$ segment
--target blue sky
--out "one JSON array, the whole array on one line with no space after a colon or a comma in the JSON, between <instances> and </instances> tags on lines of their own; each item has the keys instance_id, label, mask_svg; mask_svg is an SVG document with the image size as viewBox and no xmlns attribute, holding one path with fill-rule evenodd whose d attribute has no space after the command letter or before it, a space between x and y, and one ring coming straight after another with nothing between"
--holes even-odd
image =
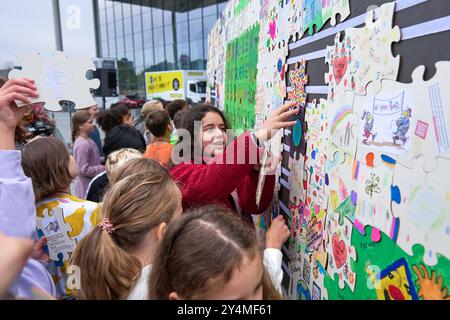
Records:
<instances>
[{"instance_id":1,"label":"blue sky","mask_svg":"<svg viewBox=\"0 0 450 320\"><path fill-rule=\"evenodd\" d=\"M0 69L3 69L8 63L19 64L15 55L22 52L41 52L48 53L56 50L56 46L54 25L52 0L0 0L0 20L2 23L0 30ZM91 0L59 0L60 4L61 24L63 36L63 47L65 52L70 55L77 56L85 56L91 58L95 57L95 43L92 2ZM79 29L75 28L69 29L67 24L70 19L74 17L67 9L75 7L80 11L79 20Z\"/></svg>"}]
</instances>

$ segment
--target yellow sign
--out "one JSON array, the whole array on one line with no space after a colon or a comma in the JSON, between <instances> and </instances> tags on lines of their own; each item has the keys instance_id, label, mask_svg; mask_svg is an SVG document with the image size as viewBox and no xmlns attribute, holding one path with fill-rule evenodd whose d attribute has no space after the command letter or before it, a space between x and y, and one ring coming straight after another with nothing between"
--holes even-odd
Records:
<instances>
[{"instance_id":1,"label":"yellow sign","mask_svg":"<svg viewBox=\"0 0 450 320\"><path fill-rule=\"evenodd\" d=\"M190 76L206 76L205 72L188 72L187 75Z\"/></svg>"},{"instance_id":2,"label":"yellow sign","mask_svg":"<svg viewBox=\"0 0 450 320\"><path fill-rule=\"evenodd\" d=\"M146 87L147 95L158 93L168 92L169 91L175 93L180 92L182 95L183 89L183 71L169 71L167 72L162 72L146 73Z\"/></svg>"}]
</instances>

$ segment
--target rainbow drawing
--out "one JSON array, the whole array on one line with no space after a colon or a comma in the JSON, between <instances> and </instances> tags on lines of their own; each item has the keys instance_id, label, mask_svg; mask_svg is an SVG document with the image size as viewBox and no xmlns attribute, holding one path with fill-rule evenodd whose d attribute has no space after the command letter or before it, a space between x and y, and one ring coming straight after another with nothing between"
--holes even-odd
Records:
<instances>
[{"instance_id":1,"label":"rainbow drawing","mask_svg":"<svg viewBox=\"0 0 450 320\"><path fill-rule=\"evenodd\" d=\"M331 123L331 133L333 134L336 129L341 122L348 116L352 113L352 106L350 105L344 105L337 111Z\"/></svg>"}]
</instances>

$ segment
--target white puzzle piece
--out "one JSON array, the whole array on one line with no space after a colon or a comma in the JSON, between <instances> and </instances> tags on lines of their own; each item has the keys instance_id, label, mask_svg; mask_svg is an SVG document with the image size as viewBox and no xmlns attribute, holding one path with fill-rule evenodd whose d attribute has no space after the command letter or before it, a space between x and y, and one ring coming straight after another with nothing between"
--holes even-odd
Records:
<instances>
[{"instance_id":1,"label":"white puzzle piece","mask_svg":"<svg viewBox=\"0 0 450 320\"><path fill-rule=\"evenodd\" d=\"M76 244L74 240L69 237L69 234L72 229L70 225L65 222L62 208L57 207L50 210L46 208L43 212L43 217L37 217L37 227L47 239L47 244L49 251L49 256L52 261L68 261L70 257L70 253L74 251Z\"/></svg>"},{"instance_id":2,"label":"white puzzle piece","mask_svg":"<svg viewBox=\"0 0 450 320\"><path fill-rule=\"evenodd\" d=\"M378 166L372 166L362 162L357 161L354 173L354 177L357 187L357 195L354 224L360 232L364 234L364 228L367 224L373 227L371 238L375 242L380 241L381 231L390 236L395 236L395 231L398 226L398 221L392 212L390 205L391 201L392 183L395 165L390 163L386 164L384 163Z\"/></svg>"},{"instance_id":3,"label":"white puzzle piece","mask_svg":"<svg viewBox=\"0 0 450 320\"><path fill-rule=\"evenodd\" d=\"M375 82L376 88L375 94L381 89L381 79L388 79L396 80L398 72L400 60L399 56L393 57L391 47L392 43L400 41L400 30L398 26L392 27L395 2L383 4L380 8L380 17L373 23L374 10L367 13L365 26L362 28L350 28L345 30L345 36L343 42L339 41L342 34L338 33L335 38L335 45L327 47L326 63L329 65L329 72L325 74L325 82L329 85L328 100L334 100L337 92L342 92L342 90L348 90L360 95L365 95L367 85L371 82Z\"/></svg>"},{"instance_id":4,"label":"white puzzle piece","mask_svg":"<svg viewBox=\"0 0 450 320\"><path fill-rule=\"evenodd\" d=\"M398 191L400 201L392 201L392 207L395 214L400 220L400 227L398 232L397 243L407 254L413 255L412 247L416 244L421 244L425 247L424 262L431 267L437 263L437 253L441 254L447 257L450 256L450 213L448 209L450 206L450 190L438 182L436 178L437 175L445 176L448 181L448 171L443 171L448 168L448 164L437 168L435 172L429 177L423 170L425 158L421 156L413 162L413 169L407 168L401 165L396 166L393 185Z\"/></svg>"},{"instance_id":5,"label":"white puzzle piece","mask_svg":"<svg viewBox=\"0 0 450 320\"><path fill-rule=\"evenodd\" d=\"M374 96L355 96L354 111L358 116L359 124L359 132L358 159L362 161L367 153L372 152L377 155L386 154L397 160L398 163L411 169L414 159L424 155L424 170L431 173L437 168L436 157L450 159L450 110L444 106L450 105L450 91L443 89L450 86L449 80L446 75L450 72L450 61L441 61L436 64L436 73L428 82L423 79L425 68L421 66L417 67L412 74L413 83L402 83L386 79L382 81L383 90ZM374 105L378 105L377 109L394 110L397 105L402 107L395 114L379 115L374 114ZM380 134L380 130L384 132L384 140ZM370 107L371 99L375 102ZM364 112L373 113L367 114L364 118ZM392 141L388 143L390 134ZM361 143L367 139L366 143Z\"/></svg>"},{"instance_id":6,"label":"white puzzle piece","mask_svg":"<svg viewBox=\"0 0 450 320\"><path fill-rule=\"evenodd\" d=\"M339 287L343 290L345 283L349 286L352 291L354 291L356 280L356 274L352 268L351 260L356 261L356 250L351 244L351 237L353 230L353 224L346 218L343 219L343 225L340 224L339 214L331 212L328 215L326 222L326 228L327 236L326 243L328 255L328 259L327 272L333 279L337 276L339 279Z\"/></svg>"},{"instance_id":7,"label":"white puzzle piece","mask_svg":"<svg viewBox=\"0 0 450 320\"><path fill-rule=\"evenodd\" d=\"M350 14L350 7L349 0L325 0L321 1L313 0L303 0L303 6L302 4L303 14L303 32L309 31L309 35L313 34L314 30L319 31L325 24L330 18L332 26L336 25L337 20L336 19L337 14L339 14L341 22L345 20Z\"/></svg>"},{"instance_id":8,"label":"white puzzle piece","mask_svg":"<svg viewBox=\"0 0 450 320\"><path fill-rule=\"evenodd\" d=\"M305 164L306 169L308 173L307 204L309 205L312 203L321 208L326 209L328 196L328 188L326 176L325 167L327 160L327 152L329 137L329 121L327 118L326 106L321 99L321 101L318 105L316 101L313 101L313 107L310 109L306 109L305 120L307 123L308 128L306 137L307 143L307 158Z\"/></svg>"},{"instance_id":9,"label":"white puzzle piece","mask_svg":"<svg viewBox=\"0 0 450 320\"><path fill-rule=\"evenodd\" d=\"M31 103L45 102L44 108L50 111L58 111L62 110L60 103L63 99L75 103L75 109L84 109L97 105L91 94L89 89L97 89L100 85L100 81L96 79L87 80L86 75L87 70L97 70L94 64L90 59L74 58L70 58L60 51L58 51L48 57L38 53L20 54L18 57L23 70L13 69L8 75L10 79L26 77L34 80L39 93L39 97L31 99ZM25 104L17 101L17 106L22 106Z\"/></svg>"}]
</instances>

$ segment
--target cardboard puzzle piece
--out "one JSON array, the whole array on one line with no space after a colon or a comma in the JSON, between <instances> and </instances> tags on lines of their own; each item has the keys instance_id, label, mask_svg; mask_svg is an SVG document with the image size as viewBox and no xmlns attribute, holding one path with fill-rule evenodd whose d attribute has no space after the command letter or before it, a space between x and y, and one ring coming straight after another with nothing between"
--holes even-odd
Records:
<instances>
[{"instance_id":1,"label":"cardboard puzzle piece","mask_svg":"<svg viewBox=\"0 0 450 320\"><path fill-rule=\"evenodd\" d=\"M313 204L318 207L314 210L326 209L327 205L328 191L328 177L326 176L325 167L327 160L327 151L329 136L329 123L327 117L326 106L322 101L318 104L314 99L312 109L306 109L306 113L305 118L308 126L306 141L307 139L307 151L305 167L306 167L308 174L307 205Z\"/></svg>"},{"instance_id":2,"label":"cardboard puzzle piece","mask_svg":"<svg viewBox=\"0 0 450 320\"><path fill-rule=\"evenodd\" d=\"M299 253L292 251L292 247L290 245L290 261L288 266L290 271L290 280L288 292L288 295L291 300L328 300L328 294L324 286L324 282L326 271L324 267L315 259L313 254L307 253Z\"/></svg>"},{"instance_id":3,"label":"cardboard puzzle piece","mask_svg":"<svg viewBox=\"0 0 450 320\"><path fill-rule=\"evenodd\" d=\"M327 166L326 171L328 175L330 183L329 188L328 211L339 214L339 223L343 225L343 218L345 217L354 223L355 218L355 213L357 201L357 186L355 180L353 179L354 173L354 166L355 162L353 157L336 151L331 161L327 162Z\"/></svg>"},{"instance_id":4,"label":"cardboard puzzle piece","mask_svg":"<svg viewBox=\"0 0 450 320\"><path fill-rule=\"evenodd\" d=\"M396 82L395 86L404 88L409 91L412 98L417 107L413 112L411 124L411 147L408 153L399 157L398 162L411 168L412 161L416 158L422 155L425 157L424 170L428 172L434 171L437 167L436 158L439 157L450 159L450 109L446 106L450 105L450 93L447 89L450 84L447 74L450 72L450 61L441 61L436 63L436 73L430 80L426 81L423 78L425 69L423 65L415 69L412 75L413 82L409 84L401 84Z\"/></svg>"},{"instance_id":5,"label":"cardboard puzzle piece","mask_svg":"<svg viewBox=\"0 0 450 320\"><path fill-rule=\"evenodd\" d=\"M308 82L308 77L306 74L306 62L303 58L302 60L294 64L293 70L289 71L289 76L290 90L288 93L288 98L290 101L294 101L298 102L301 107L305 107L306 101L306 95L305 86Z\"/></svg>"},{"instance_id":6,"label":"cardboard puzzle piece","mask_svg":"<svg viewBox=\"0 0 450 320\"><path fill-rule=\"evenodd\" d=\"M256 193L256 202L257 206L259 206L265 182L265 179L269 172L275 170L275 181L279 182L279 178L281 174L281 164L275 169L272 161L277 162L276 157L282 155L282 137L283 133L281 129L273 138L268 142L266 144L261 162L261 168L259 173L258 182Z\"/></svg>"},{"instance_id":7,"label":"cardboard puzzle piece","mask_svg":"<svg viewBox=\"0 0 450 320\"><path fill-rule=\"evenodd\" d=\"M440 185L444 189L450 190L450 180L448 174L449 172L450 174L450 160L445 158L436 158L437 168L438 169L428 173L427 176L427 181L428 181L433 184Z\"/></svg>"},{"instance_id":8,"label":"cardboard puzzle piece","mask_svg":"<svg viewBox=\"0 0 450 320\"><path fill-rule=\"evenodd\" d=\"M417 67L412 74L413 83L402 83L386 79L382 81L382 89L377 95L355 96L354 111L358 116L359 136L360 142L358 146L359 160L363 159L368 152L372 152L378 155L384 153L396 159L398 163L408 168L412 168L414 160L421 156L425 158L423 169L427 172L432 172L437 168L436 158L450 159L450 110L444 106L450 104L450 92L444 90L448 85L448 80L446 76L450 70L450 61L441 61L436 64L436 73L429 81L424 81L423 76L425 70L424 66Z\"/></svg>"},{"instance_id":9,"label":"cardboard puzzle piece","mask_svg":"<svg viewBox=\"0 0 450 320\"><path fill-rule=\"evenodd\" d=\"M296 190L291 190L290 195L290 199L289 208L291 216L290 225L291 232L290 243L293 251L294 251L298 254L306 252L306 242L307 220L311 216L309 209L301 199L302 195Z\"/></svg>"},{"instance_id":10,"label":"cardboard puzzle piece","mask_svg":"<svg viewBox=\"0 0 450 320\"><path fill-rule=\"evenodd\" d=\"M282 46L281 35L277 30L277 24L279 20L278 8L279 6L278 2L272 0L261 4L262 14L260 24L261 28L258 53L257 77L256 107L255 105L256 121L257 125L261 123L275 108L281 105L286 97L287 90L285 77L287 69L286 60L288 52L287 42Z\"/></svg>"},{"instance_id":11,"label":"cardboard puzzle piece","mask_svg":"<svg viewBox=\"0 0 450 320\"><path fill-rule=\"evenodd\" d=\"M291 129L291 136L290 134L291 143L289 153L291 157L297 158L296 154L300 154L305 157L306 153L306 145L307 147L306 141L307 125L305 119L306 108L300 107L298 113L293 120L297 122Z\"/></svg>"},{"instance_id":12,"label":"cardboard puzzle piece","mask_svg":"<svg viewBox=\"0 0 450 320\"><path fill-rule=\"evenodd\" d=\"M299 154L295 154L294 158L289 157L289 168L290 172L289 181L289 185L291 186L290 195L293 197L290 200L293 206L298 206L298 201L305 202L306 194L306 182L307 176L304 165L305 159L303 155Z\"/></svg>"},{"instance_id":13,"label":"cardboard puzzle piece","mask_svg":"<svg viewBox=\"0 0 450 320\"><path fill-rule=\"evenodd\" d=\"M225 111L227 118L233 129L250 129L254 128L255 122L255 98L257 85L256 80L258 57L258 49L260 26L257 24L244 32L237 38L227 44L226 67L225 100Z\"/></svg>"},{"instance_id":14,"label":"cardboard puzzle piece","mask_svg":"<svg viewBox=\"0 0 450 320\"><path fill-rule=\"evenodd\" d=\"M253 26L260 21L259 16L260 9L260 5L259 1L252 0L250 1L236 1L226 6L223 13L225 17L224 29L225 35L225 39L226 43L232 41L238 37L244 32Z\"/></svg>"},{"instance_id":15,"label":"cardboard puzzle piece","mask_svg":"<svg viewBox=\"0 0 450 320\"><path fill-rule=\"evenodd\" d=\"M208 38L208 56L207 69L209 102L212 96L211 91L214 90L215 103L222 111L224 106L224 101L223 97L224 93L221 84L225 83L225 69L226 57L225 50L226 46L224 45L225 41L224 22L224 18L222 15L212 29Z\"/></svg>"},{"instance_id":16,"label":"cardboard puzzle piece","mask_svg":"<svg viewBox=\"0 0 450 320\"><path fill-rule=\"evenodd\" d=\"M437 181L436 176L439 175L445 176L448 180L448 172L443 171L449 166L443 166L442 170L438 167L434 173L429 177L423 169L425 158L421 156L413 162L413 169L407 168L401 165L396 165L393 183L393 189L397 195L392 200L392 209L394 213L400 220L400 227L398 231L397 243L407 254L412 254L412 247L416 244L420 244L424 246L425 250L424 261L427 265L432 266L436 264L437 260L436 255L441 254L446 257L450 257L450 249L449 245L450 237L450 213L448 209L450 206L450 190Z\"/></svg>"},{"instance_id":17,"label":"cardboard puzzle piece","mask_svg":"<svg viewBox=\"0 0 450 320\"><path fill-rule=\"evenodd\" d=\"M313 0L303 0L303 6L302 4L303 14L303 30L306 34L307 29L310 35L314 34L314 28L316 32L320 30L325 24L329 19L332 26L336 25L337 20L336 19L337 14L339 14L341 22L345 20L350 14L350 7L349 0L325 0L321 1Z\"/></svg>"},{"instance_id":18,"label":"cardboard puzzle piece","mask_svg":"<svg viewBox=\"0 0 450 320\"><path fill-rule=\"evenodd\" d=\"M365 226L370 225L373 227L372 240L376 242L380 241L380 230L395 240L399 222L392 212L390 205L392 197L392 186L394 171L396 163L393 159L389 157L382 161L382 165L374 166L368 160L364 163L357 160L355 161L354 177L357 187L355 217L354 224L357 230L363 232Z\"/></svg>"},{"instance_id":19,"label":"cardboard puzzle piece","mask_svg":"<svg viewBox=\"0 0 450 320\"><path fill-rule=\"evenodd\" d=\"M302 3L299 1L290 1L291 9L291 13L289 31L289 37L288 41L291 40L295 42L296 41L300 39L300 38L303 34L303 22L302 7Z\"/></svg>"},{"instance_id":20,"label":"cardboard puzzle piece","mask_svg":"<svg viewBox=\"0 0 450 320\"><path fill-rule=\"evenodd\" d=\"M292 9L292 1L277 1L276 6L277 4L277 13L278 17L277 30L278 45L287 46L290 38L290 27L293 10Z\"/></svg>"},{"instance_id":21,"label":"cardboard puzzle piece","mask_svg":"<svg viewBox=\"0 0 450 320\"><path fill-rule=\"evenodd\" d=\"M450 262L445 256L437 254L438 263L432 267L422 264L425 251L424 246L416 244L412 247L412 254L405 253L399 245L387 236L383 234L381 242L375 242L371 240L372 227L366 226L364 234L354 230L351 243L357 250L357 260L352 263L352 267L358 276L354 291L347 287L341 289L337 280L326 276L325 283L330 299L387 300L404 300L431 299L438 300L449 299L447 286L450 282L448 270L450 270Z\"/></svg>"},{"instance_id":22,"label":"cardboard puzzle piece","mask_svg":"<svg viewBox=\"0 0 450 320\"><path fill-rule=\"evenodd\" d=\"M400 258L375 275L374 276L377 282L376 291L378 300L418 300L417 293L412 279L412 275L407 262L405 258Z\"/></svg>"},{"instance_id":23,"label":"cardboard puzzle piece","mask_svg":"<svg viewBox=\"0 0 450 320\"><path fill-rule=\"evenodd\" d=\"M417 289L417 295L424 300L450 300L450 296L448 294L448 277L440 272L427 267L421 263L416 265L412 264L412 268L417 278L415 285Z\"/></svg>"},{"instance_id":24,"label":"cardboard puzzle piece","mask_svg":"<svg viewBox=\"0 0 450 320\"><path fill-rule=\"evenodd\" d=\"M351 244L351 240L353 229L353 225L349 219L344 218L341 225L339 214L334 212L329 211L326 222L326 247L328 254L328 259L327 272L333 279L336 273L339 279L339 287L343 289L346 282L353 292L356 281L356 274L353 269L351 264L351 260L355 261L357 257L355 248Z\"/></svg>"},{"instance_id":25,"label":"cardboard puzzle piece","mask_svg":"<svg viewBox=\"0 0 450 320\"><path fill-rule=\"evenodd\" d=\"M343 92L343 90L348 90L360 95L365 95L367 85L371 82L375 82L376 89L374 93L377 93L381 88L381 79L388 79L396 80L400 62L400 56L393 57L391 47L392 43L400 40L400 29L398 26L392 27L395 2L383 4L380 8L380 17L373 23L375 11L373 10L367 13L365 26L361 28L350 28L345 30L345 38L340 42L341 34L336 34L334 46L327 46L326 62L329 66L329 72L325 74L325 82L329 85L328 100L334 100L338 92Z\"/></svg>"},{"instance_id":26,"label":"cardboard puzzle piece","mask_svg":"<svg viewBox=\"0 0 450 320\"><path fill-rule=\"evenodd\" d=\"M350 92L345 92L341 97L342 99L332 101L326 100L321 100L321 103L326 106L327 116L330 124L328 128L329 142L329 147L336 149L346 154L354 156L356 153L358 142L356 130L358 127L357 114L353 113L355 95ZM330 153L327 158L331 158Z\"/></svg>"},{"instance_id":27,"label":"cardboard puzzle piece","mask_svg":"<svg viewBox=\"0 0 450 320\"><path fill-rule=\"evenodd\" d=\"M76 243L69 235L72 230L71 225L65 222L62 208L58 207L54 207L56 208L43 210L42 217L37 217L37 229L40 234L47 237L48 242L47 245L50 259L57 262L68 261L70 257L70 253L74 251Z\"/></svg>"},{"instance_id":28,"label":"cardboard puzzle piece","mask_svg":"<svg viewBox=\"0 0 450 320\"><path fill-rule=\"evenodd\" d=\"M389 90L385 87L376 95L369 95L364 98L360 96L355 98L355 112L358 116L359 128L358 132L359 148L362 153L373 151L377 151L393 155L399 155L407 153L411 146L412 137L414 133L412 122L414 114L417 108L415 107L416 103L408 90Z\"/></svg>"},{"instance_id":29,"label":"cardboard puzzle piece","mask_svg":"<svg viewBox=\"0 0 450 320\"><path fill-rule=\"evenodd\" d=\"M86 75L87 70L96 70L94 63L88 59L74 58L70 58L60 51L56 51L50 58L38 53L19 54L18 58L21 63L22 70L14 69L8 75L10 79L26 77L34 80L39 93L39 97L31 99L32 103L43 102L46 110L53 111L58 111L62 110L60 102L64 100L70 101L75 104L75 109L84 109L96 105L96 103L91 94L90 89L97 89L100 85L100 81L96 79L87 80ZM17 106L22 106L25 104L17 101Z\"/></svg>"},{"instance_id":30,"label":"cardboard puzzle piece","mask_svg":"<svg viewBox=\"0 0 450 320\"><path fill-rule=\"evenodd\" d=\"M304 158L300 155L298 161L294 158L290 158L290 164L291 174L288 180L292 186L290 193L290 197L289 208L291 216L290 226L291 232L290 244L297 254L312 254L311 260L316 266L320 263L323 269L326 265L326 252L323 245L324 225L326 211L315 206L307 206L304 201L306 194L306 174L303 166Z\"/></svg>"}]
</instances>

